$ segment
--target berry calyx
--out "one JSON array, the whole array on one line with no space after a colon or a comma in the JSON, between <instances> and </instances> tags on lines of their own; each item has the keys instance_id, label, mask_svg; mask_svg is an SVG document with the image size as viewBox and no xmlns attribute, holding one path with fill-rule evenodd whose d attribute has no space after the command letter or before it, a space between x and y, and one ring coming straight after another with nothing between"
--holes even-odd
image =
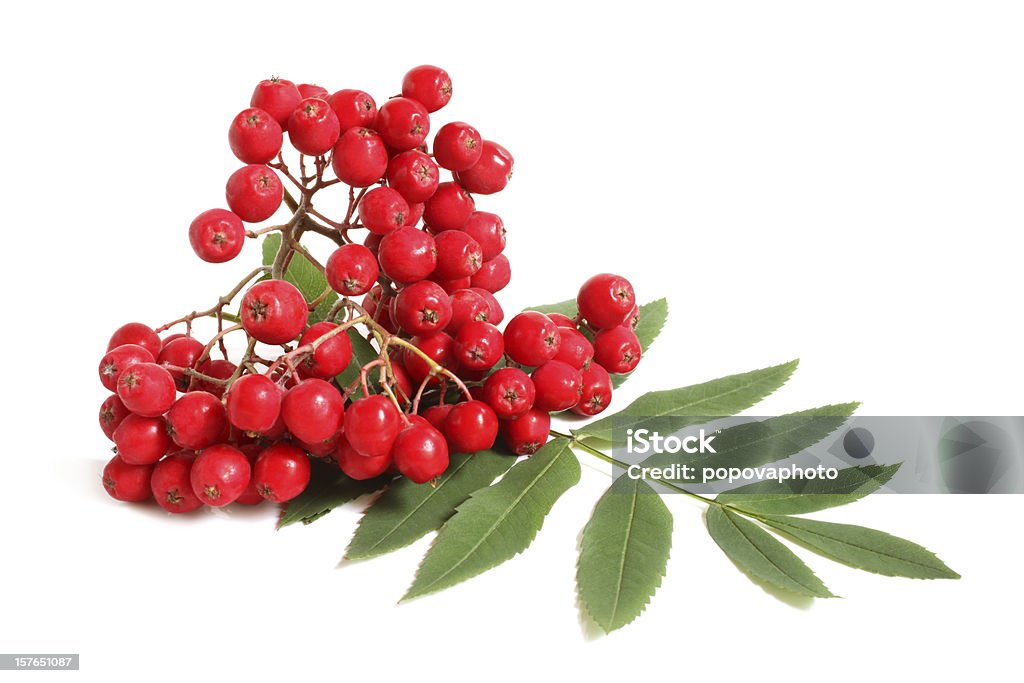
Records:
<instances>
[{"instance_id":1,"label":"berry calyx","mask_svg":"<svg viewBox=\"0 0 1024 683\"><path fill-rule=\"evenodd\" d=\"M510 320L504 332L506 352L512 360L523 365L537 367L552 359L558 353L561 341L556 325L545 315L535 311L527 311L517 315Z\"/></svg>"},{"instance_id":2,"label":"berry calyx","mask_svg":"<svg viewBox=\"0 0 1024 683\"><path fill-rule=\"evenodd\" d=\"M398 410L387 397L376 395L354 400L344 414L344 432L346 440L357 452L367 457L385 456L389 453L401 426L401 420Z\"/></svg>"},{"instance_id":3,"label":"berry calyx","mask_svg":"<svg viewBox=\"0 0 1024 683\"><path fill-rule=\"evenodd\" d=\"M367 192L359 203L358 212L361 223L372 232L385 235L403 226L409 209L408 203L398 191L389 187L378 187Z\"/></svg>"},{"instance_id":4,"label":"berry calyx","mask_svg":"<svg viewBox=\"0 0 1024 683\"><path fill-rule=\"evenodd\" d=\"M473 400L457 404L450 411L445 421L443 430L451 452L462 453L472 453L492 448L496 440L499 428L498 416L486 402Z\"/></svg>"},{"instance_id":5,"label":"berry calyx","mask_svg":"<svg viewBox=\"0 0 1024 683\"><path fill-rule=\"evenodd\" d=\"M250 164L235 171L229 178L226 185L226 199L229 207L241 220L251 223L261 222L269 218L280 208L283 198L284 188L278 175L271 169L264 165Z\"/></svg>"},{"instance_id":6,"label":"berry calyx","mask_svg":"<svg viewBox=\"0 0 1024 683\"><path fill-rule=\"evenodd\" d=\"M449 463L449 452L448 445L443 434L424 420L412 422L400 432L394 440L393 453L393 460L400 473L416 483L423 484L444 473Z\"/></svg>"},{"instance_id":7,"label":"berry calyx","mask_svg":"<svg viewBox=\"0 0 1024 683\"><path fill-rule=\"evenodd\" d=\"M194 494L204 503L212 507L222 507L235 501L247 488L251 474L251 467L248 459L242 452L231 446L224 444L218 444L203 450L192 464L190 475L190 481Z\"/></svg>"},{"instance_id":8,"label":"berry calyx","mask_svg":"<svg viewBox=\"0 0 1024 683\"><path fill-rule=\"evenodd\" d=\"M211 209L202 213L193 220L189 229L189 238L191 246L199 258L210 263L223 263L236 257L241 251L245 238L245 229L242 221L235 213L222 209Z\"/></svg>"},{"instance_id":9,"label":"berry calyx","mask_svg":"<svg viewBox=\"0 0 1024 683\"><path fill-rule=\"evenodd\" d=\"M344 410L344 401L339 390L326 381L316 378L310 378L301 382L286 392L281 402L281 414L287 428L299 440L309 443L316 443L329 439L341 429Z\"/></svg>"},{"instance_id":10,"label":"berry calyx","mask_svg":"<svg viewBox=\"0 0 1024 683\"><path fill-rule=\"evenodd\" d=\"M439 67L428 65L422 65L413 68L404 75L402 86L402 97L413 99L423 105L427 112L434 112L445 106L452 97L452 87L451 80L447 72Z\"/></svg>"},{"instance_id":11,"label":"berry calyx","mask_svg":"<svg viewBox=\"0 0 1024 683\"><path fill-rule=\"evenodd\" d=\"M150 483L153 498L164 510L176 514L186 513L202 507L203 503L194 493L191 486L191 469L196 457L194 453L187 451L182 451L172 454L157 463L152 472Z\"/></svg>"},{"instance_id":12,"label":"berry calyx","mask_svg":"<svg viewBox=\"0 0 1024 683\"><path fill-rule=\"evenodd\" d=\"M533 407L536 391L533 381L522 369L508 367L497 370L484 381L482 398L495 412L500 418L505 419L520 417Z\"/></svg>"},{"instance_id":13,"label":"berry calyx","mask_svg":"<svg viewBox=\"0 0 1024 683\"><path fill-rule=\"evenodd\" d=\"M102 484L109 495L117 500L128 502L142 502L147 500L151 497L150 481L154 466L150 464L143 465L126 463L121 457L115 455L106 465L102 474Z\"/></svg>"},{"instance_id":14,"label":"berry calyx","mask_svg":"<svg viewBox=\"0 0 1024 683\"><path fill-rule=\"evenodd\" d=\"M242 431L259 434L271 431L277 422L281 411L282 393L277 384L267 376L258 374L241 375L232 385L225 396L227 418L234 427Z\"/></svg>"},{"instance_id":15,"label":"berry calyx","mask_svg":"<svg viewBox=\"0 0 1024 683\"><path fill-rule=\"evenodd\" d=\"M308 316L308 305L300 291L292 284L283 280L270 279L259 282L251 287L242 298L240 312L241 322L246 332L257 340L266 344L283 344L293 341L301 332L306 324Z\"/></svg>"},{"instance_id":16,"label":"berry calyx","mask_svg":"<svg viewBox=\"0 0 1024 683\"><path fill-rule=\"evenodd\" d=\"M548 412L537 409L531 409L519 417L502 421L500 431L505 442L516 455L531 455L544 445L550 432L551 417Z\"/></svg>"},{"instance_id":17,"label":"berry calyx","mask_svg":"<svg viewBox=\"0 0 1024 683\"><path fill-rule=\"evenodd\" d=\"M232 151L239 160L247 164L265 164L273 160L281 150L283 142L283 133L281 125L267 112L258 108L248 108L239 113L233 120L229 129L229 144Z\"/></svg>"},{"instance_id":18,"label":"berry calyx","mask_svg":"<svg viewBox=\"0 0 1024 683\"><path fill-rule=\"evenodd\" d=\"M256 489L263 498L276 502L284 502L296 497L306 489L311 477L311 466L308 458L303 450L289 443L279 442L268 447L260 453L252 469L252 476Z\"/></svg>"},{"instance_id":19,"label":"berry calyx","mask_svg":"<svg viewBox=\"0 0 1024 683\"><path fill-rule=\"evenodd\" d=\"M619 326L630 315L636 303L633 287L625 277L607 273L601 273L590 278L582 285L577 296L577 303L580 313L593 328L600 330Z\"/></svg>"},{"instance_id":20,"label":"berry calyx","mask_svg":"<svg viewBox=\"0 0 1024 683\"><path fill-rule=\"evenodd\" d=\"M182 448L193 450L200 450L225 440L228 432L228 422L226 410L222 402L210 393L197 391L184 394L172 405L166 417L169 434L176 445Z\"/></svg>"},{"instance_id":21,"label":"berry calyx","mask_svg":"<svg viewBox=\"0 0 1024 683\"><path fill-rule=\"evenodd\" d=\"M439 166L455 172L464 171L476 164L479 160L483 151L481 134L474 127L462 122L451 122L441 127L435 136L433 149L435 160Z\"/></svg>"},{"instance_id":22,"label":"berry calyx","mask_svg":"<svg viewBox=\"0 0 1024 683\"><path fill-rule=\"evenodd\" d=\"M154 363L136 363L120 374L117 385L117 394L126 407L133 413L145 417L157 417L168 411L174 402L177 390L174 379L166 369Z\"/></svg>"},{"instance_id":23,"label":"berry calyx","mask_svg":"<svg viewBox=\"0 0 1024 683\"><path fill-rule=\"evenodd\" d=\"M620 326L598 332L594 340L594 360L611 373L623 374L633 371L639 362L642 354L642 348L638 337L630 327Z\"/></svg>"}]
</instances>

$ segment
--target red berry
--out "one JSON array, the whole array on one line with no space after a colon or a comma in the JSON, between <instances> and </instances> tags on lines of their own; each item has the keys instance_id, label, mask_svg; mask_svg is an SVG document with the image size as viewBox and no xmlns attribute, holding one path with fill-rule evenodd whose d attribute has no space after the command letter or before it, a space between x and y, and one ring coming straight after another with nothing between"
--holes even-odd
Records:
<instances>
[{"instance_id":1,"label":"red berry","mask_svg":"<svg viewBox=\"0 0 1024 683\"><path fill-rule=\"evenodd\" d=\"M365 246L356 244L347 244L336 249L329 258L325 267L325 275L328 283L335 291L344 296L356 296L364 294L369 291L378 278L379 272L376 258L371 250Z\"/></svg>"},{"instance_id":2,"label":"red berry","mask_svg":"<svg viewBox=\"0 0 1024 683\"><path fill-rule=\"evenodd\" d=\"M536 392L532 379L523 371L517 368L506 367L496 371L487 378L483 386L483 399L495 412L500 418L505 419L518 417L527 412L532 407L535 400Z\"/></svg>"},{"instance_id":3,"label":"red berry","mask_svg":"<svg viewBox=\"0 0 1024 683\"><path fill-rule=\"evenodd\" d=\"M222 507L235 501L247 488L251 474L251 467L248 459L240 450L225 444L218 444L203 450L193 463L190 475L190 480L193 492L205 504L214 507Z\"/></svg>"},{"instance_id":4,"label":"red berry","mask_svg":"<svg viewBox=\"0 0 1024 683\"><path fill-rule=\"evenodd\" d=\"M115 455L107 464L103 470L102 479L104 487L110 496L118 500L128 502L141 502L149 499L151 494L150 484L153 468L151 464L142 465L126 463L121 457Z\"/></svg>"},{"instance_id":5,"label":"red berry","mask_svg":"<svg viewBox=\"0 0 1024 683\"><path fill-rule=\"evenodd\" d=\"M387 171L388 184L402 195L408 203L422 203L434 194L439 184L439 172L437 166L429 156L418 150L409 150L396 155L389 164Z\"/></svg>"},{"instance_id":6,"label":"red berry","mask_svg":"<svg viewBox=\"0 0 1024 683\"><path fill-rule=\"evenodd\" d=\"M594 356L594 348L590 341L574 327L564 327L558 326L558 332L560 339L559 351L553 359L567 363L578 370L582 370L589 366Z\"/></svg>"},{"instance_id":7,"label":"red berry","mask_svg":"<svg viewBox=\"0 0 1024 683\"><path fill-rule=\"evenodd\" d=\"M127 408L133 413L146 417L157 417L166 412L174 402L176 394L176 386L173 378L166 369L154 363L138 363L123 371L118 378L117 391L119 397Z\"/></svg>"},{"instance_id":8,"label":"red berry","mask_svg":"<svg viewBox=\"0 0 1024 683\"><path fill-rule=\"evenodd\" d=\"M237 366L229 361L222 359L218 359L214 360L210 359L203 362L198 368L198 372L208 377L223 380L229 379L234 373ZM205 391L219 398L223 397L226 390L225 384L200 379L195 385L194 390Z\"/></svg>"},{"instance_id":9,"label":"red berry","mask_svg":"<svg viewBox=\"0 0 1024 683\"><path fill-rule=\"evenodd\" d=\"M456 181L470 192L487 195L498 192L505 188L512 175L514 161L507 149L492 141L484 140L481 145L482 151L480 158L471 168L457 172Z\"/></svg>"},{"instance_id":10,"label":"red berry","mask_svg":"<svg viewBox=\"0 0 1024 683\"><path fill-rule=\"evenodd\" d=\"M408 204L399 192L389 187L377 187L366 193L359 203L358 212L361 223L372 232L380 234L387 234L403 226L406 214L409 210Z\"/></svg>"},{"instance_id":11,"label":"red berry","mask_svg":"<svg viewBox=\"0 0 1024 683\"><path fill-rule=\"evenodd\" d=\"M469 289L482 297L487 304L488 310L487 321L495 325L497 325L503 321L504 315L503 310L493 293L483 288L470 286Z\"/></svg>"},{"instance_id":12,"label":"red berry","mask_svg":"<svg viewBox=\"0 0 1024 683\"><path fill-rule=\"evenodd\" d=\"M297 88L303 98L319 98L325 101L327 101L330 95L326 88L313 84L298 84Z\"/></svg>"},{"instance_id":13,"label":"red berry","mask_svg":"<svg viewBox=\"0 0 1024 683\"><path fill-rule=\"evenodd\" d=\"M479 321L470 321L463 325L456 335L454 341L454 349L455 357L461 367L470 370L485 370L494 366L504 355L504 340L501 332L493 325L487 322Z\"/></svg>"},{"instance_id":14,"label":"red berry","mask_svg":"<svg viewBox=\"0 0 1024 683\"><path fill-rule=\"evenodd\" d=\"M446 182L439 184L434 194L425 202L424 213L424 221L436 232L447 230L457 230L463 227L475 209L475 203L471 195L455 182Z\"/></svg>"},{"instance_id":15,"label":"red berry","mask_svg":"<svg viewBox=\"0 0 1024 683\"><path fill-rule=\"evenodd\" d=\"M101 428L108 439L112 439L114 432L121 423L130 413L116 394L107 397L101 405L99 413L99 421Z\"/></svg>"},{"instance_id":16,"label":"red berry","mask_svg":"<svg viewBox=\"0 0 1024 683\"><path fill-rule=\"evenodd\" d=\"M170 455L155 465L150 481L152 494L157 503L166 511L177 514L190 512L201 507L203 503L194 493L191 486L191 469L196 457L194 453L187 451L182 451Z\"/></svg>"},{"instance_id":17,"label":"red berry","mask_svg":"<svg viewBox=\"0 0 1024 683\"><path fill-rule=\"evenodd\" d=\"M502 220L498 215L488 212L474 211L461 229L476 241L481 247L483 259L490 260L502 253L506 244L506 231Z\"/></svg>"},{"instance_id":18,"label":"red berry","mask_svg":"<svg viewBox=\"0 0 1024 683\"><path fill-rule=\"evenodd\" d=\"M302 99L302 95L292 81L276 78L262 81L256 86L250 101L250 106L263 110L276 120L283 130L287 127L288 121L291 114Z\"/></svg>"},{"instance_id":19,"label":"red berry","mask_svg":"<svg viewBox=\"0 0 1024 683\"><path fill-rule=\"evenodd\" d=\"M620 326L598 332L594 340L594 360L605 368L610 373L624 374L633 370L639 362L642 354L641 344L637 336L630 327Z\"/></svg>"},{"instance_id":20,"label":"red berry","mask_svg":"<svg viewBox=\"0 0 1024 683\"><path fill-rule=\"evenodd\" d=\"M325 154L331 150L339 139L341 129L337 115L325 100L317 97L308 97L300 102L290 115L287 127L290 141L293 147L300 152L309 156L316 156Z\"/></svg>"},{"instance_id":21,"label":"red berry","mask_svg":"<svg viewBox=\"0 0 1024 683\"><path fill-rule=\"evenodd\" d=\"M437 251L437 263L433 276L448 280L472 276L480 269L483 263L483 256L481 247L471 236L464 232L456 230L442 231L434 238Z\"/></svg>"},{"instance_id":22,"label":"red berry","mask_svg":"<svg viewBox=\"0 0 1024 683\"><path fill-rule=\"evenodd\" d=\"M372 127L377 113L377 105L371 96L363 91L351 89L342 89L329 96L328 101L338 118L342 131L355 127L360 128Z\"/></svg>"},{"instance_id":23,"label":"red berry","mask_svg":"<svg viewBox=\"0 0 1024 683\"><path fill-rule=\"evenodd\" d=\"M189 229L189 240L194 251L202 260L211 263L221 263L231 260L240 253L245 239L245 229L240 218L232 212L222 209L212 209L202 213L193 220Z\"/></svg>"},{"instance_id":24,"label":"red berry","mask_svg":"<svg viewBox=\"0 0 1024 683\"><path fill-rule=\"evenodd\" d=\"M204 344L192 337L181 337L165 343L156 360L158 364L165 366L169 365L181 368L195 368L198 360L202 355L205 349ZM191 380L183 370L168 369L179 391L186 391Z\"/></svg>"},{"instance_id":25,"label":"red berry","mask_svg":"<svg viewBox=\"0 0 1024 683\"><path fill-rule=\"evenodd\" d=\"M450 404L440 404L423 409L420 414L424 419L438 430L443 430L444 423L453 406Z\"/></svg>"},{"instance_id":26,"label":"red berry","mask_svg":"<svg viewBox=\"0 0 1024 683\"><path fill-rule=\"evenodd\" d=\"M560 348L560 338L556 325L545 315L535 311L526 311L513 317L506 327L504 334L506 352L512 360L523 365L537 367L554 358Z\"/></svg>"},{"instance_id":27,"label":"red berry","mask_svg":"<svg viewBox=\"0 0 1024 683\"><path fill-rule=\"evenodd\" d=\"M381 268L387 276L398 282L409 283L422 280L432 273L436 265L437 253L434 239L424 231L409 227L402 227L385 236L380 245L378 256Z\"/></svg>"},{"instance_id":28,"label":"red berry","mask_svg":"<svg viewBox=\"0 0 1024 683\"><path fill-rule=\"evenodd\" d=\"M165 347L173 341L177 339L186 337L187 335L183 333L174 333L162 339L161 344L161 353Z\"/></svg>"},{"instance_id":29,"label":"red berry","mask_svg":"<svg viewBox=\"0 0 1024 683\"><path fill-rule=\"evenodd\" d=\"M302 442L298 442L301 446L309 455L319 458L327 458L332 455L335 450L342 435L339 431L327 439L314 443Z\"/></svg>"},{"instance_id":30,"label":"red berry","mask_svg":"<svg viewBox=\"0 0 1024 683\"><path fill-rule=\"evenodd\" d=\"M452 366L453 338L443 332L439 332L428 336L415 337L410 340L416 347L430 358L443 367ZM430 374L431 368L423 358L414 352L407 350L403 357L403 363L409 375L416 384L423 382ZM430 380L429 384L437 384L439 380L435 377Z\"/></svg>"},{"instance_id":31,"label":"red berry","mask_svg":"<svg viewBox=\"0 0 1024 683\"><path fill-rule=\"evenodd\" d=\"M254 223L263 221L271 217L278 209L282 202L284 189L280 179L274 171L263 165L251 164L238 169L229 177L226 187L226 197L229 208L243 221Z\"/></svg>"},{"instance_id":32,"label":"red berry","mask_svg":"<svg viewBox=\"0 0 1024 683\"><path fill-rule=\"evenodd\" d=\"M159 418L152 418L131 414L124 418L113 434L113 439L119 455L127 464L142 465L155 463L170 449L172 442L163 420Z\"/></svg>"},{"instance_id":33,"label":"red berry","mask_svg":"<svg viewBox=\"0 0 1024 683\"><path fill-rule=\"evenodd\" d=\"M519 417L501 422L501 435L508 446L516 455L531 455L546 443L550 430L551 417L548 412L537 409L531 409Z\"/></svg>"},{"instance_id":34,"label":"red berry","mask_svg":"<svg viewBox=\"0 0 1024 683\"><path fill-rule=\"evenodd\" d=\"M413 99L423 105L428 112L434 112L445 106L449 101L452 95L452 87L450 78L447 72L439 67L427 65L422 65L413 68L405 74L402 86L402 97Z\"/></svg>"},{"instance_id":35,"label":"red berry","mask_svg":"<svg viewBox=\"0 0 1024 683\"><path fill-rule=\"evenodd\" d=\"M455 172L467 170L479 161L483 151L482 138L477 130L468 124L461 122L451 122L439 129L435 137L433 147L436 163L442 167Z\"/></svg>"},{"instance_id":36,"label":"red berry","mask_svg":"<svg viewBox=\"0 0 1024 683\"><path fill-rule=\"evenodd\" d=\"M342 435L335 453L335 457L341 470L349 477L356 480L364 480L373 478L384 474L392 464L392 459L390 451L381 456L367 457L356 451Z\"/></svg>"},{"instance_id":37,"label":"red berry","mask_svg":"<svg viewBox=\"0 0 1024 683\"><path fill-rule=\"evenodd\" d=\"M141 346L150 352L154 358L159 354L162 344L159 337L153 329L143 323L133 322L124 325L116 330L108 342L107 351L110 351L120 346L130 344Z\"/></svg>"},{"instance_id":38,"label":"red berry","mask_svg":"<svg viewBox=\"0 0 1024 683\"><path fill-rule=\"evenodd\" d=\"M457 334L466 323L473 321L489 322L489 308L487 303L480 294L469 289L460 289L451 293L449 297L452 310L452 317L445 330L450 334Z\"/></svg>"},{"instance_id":39,"label":"red berry","mask_svg":"<svg viewBox=\"0 0 1024 683\"><path fill-rule=\"evenodd\" d=\"M415 148L421 145L429 132L430 125L428 112L420 102L404 97L395 97L382 104L378 110L373 127L391 148L401 151Z\"/></svg>"},{"instance_id":40,"label":"red berry","mask_svg":"<svg viewBox=\"0 0 1024 683\"><path fill-rule=\"evenodd\" d=\"M472 453L492 448L497 437L499 426L497 415L489 405L479 400L472 400L455 405L447 416L443 430L451 452L464 453Z\"/></svg>"},{"instance_id":41,"label":"red berry","mask_svg":"<svg viewBox=\"0 0 1024 683\"><path fill-rule=\"evenodd\" d=\"M536 391L534 408L551 412L566 410L576 405L580 400L582 388L582 375L580 371L567 363L557 360L551 360L536 368L531 375Z\"/></svg>"},{"instance_id":42,"label":"red berry","mask_svg":"<svg viewBox=\"0 0 1024 683\"><path fill-rule=\"evenodd\" d=\"M575 330L577 329L575 321L565 315L555 312L557 313L547 313L548 317L560 328L566 327Z\"/></svg>"},{"instance_id":43,"label":"red berry","mask_svg":"<svg viewBox=\"0 0 1024 683\"><path fill-rule=\"evenodd\" d=\"M447 469L449 462L448 445L442 433L428 423L424 422L413 422L402 430L394 440L393 457L395 465L402 474L414 482L420 484L425 483L440 475Z\"/></svg>"},{"instance_id":44,"label":"red berry","mask_svg":"<svg viewBox=\"0 0 1024 683\"><path fill-rule=\"evenodd\" d=\"M472 277L471 281L473 286L485 289L493 293L502 290L511 281L511 271L509 262L505 254L500 254L494 258L483 262L480 268Z\"/></svg>"},{"instance_id":45,"label":"red berry","mask_svg":"<svg viewBox=\"0 0 1024 683\"><path fill-rule=\"evenodd\" d=\"M303 450L287 442L279 442L268 447L259 455L252 469L252 478L260 495L269 500L276 502L284 502L296 497L306 489L311 477L311 466L308 458Z\"/></svg>"},{"instance_id":46,"label":"red berry","mask_svg":"<svg viewBox=\"0 0 1024 683\"><path fill-rule=\"evenodd\" d=\"M396 297L395 308L395 318L400 327L407 332L414 335L424 335L443 330L451 320L452 314L451 304L448 294L434 282L423 280L404 287Z\"/></svg>"},{"instance_id":47,"label":"red berry","mask_svg":"<svg viewBox=\"0 0 1024 683\"><path fill-rule=\"evenodd\" d=\"M397 327L391 319L389 311L393 298L385 294L381 286L378 284L373 286L366 296L363 297L362 306L375 322L383 326L388 332L393 334L397 332Z\"/></svg>"},{"instance_id":48,"label":"red berry","mask_svg":"<svg viewBox=\"0 0 1024 683\"><path fill-rule=\"evenodd\" d=\"M265 164L274 159L281 150L283 142L282 126L268 112L257 108L248 108L239 113L233 120L229 129L229 144L232 151L239 160L247 164Z\"/></svg>"},{"instance_id":49,"label":"red berry","mask_svg":"<svg viewBox=\"0 0 1024 683\"><path fill-rule=\"evenodd\" d=\"M388 154L381 136L369 128L359 128L353 127L345 131L340 137L334 149L332 160L332 167L337 177L344 183L353 187L366 187L378 181L385 173L388 163Z\"/></svg>"},{"instance_id":50,"label":"red berry","mask_svg":"<svg viewBox=\"0 0 1024 683\"><path fill-rule=\"evenodd\" d=\"M314 377L324 379L330 379L344 371L351 361L353 353L350 339L345 331L334 334L319 344L314 352L306 356L299 368L301 374L305 377ZM319 339L332 330L337 328L336 324L324 321L315 324L308 328L301 336L299 342L300 347L308 345Z\"/></svg>"},{"instance_id":51,"label":"red berry","mask_svg":"<svg viewBox=\"0 0 1024 683\"><path fill-rule=\"evenodd\" d=\"M411 203L409 206L409 210L403 227L415 227L422 217L425 207L424 203Z\"/></svg>"},{"instance_id":52,"label":"red berry","mask_svg":"<svg viewBox=\"0 0 1024 683\"><path fill-rule=\"evenodd\" d=\"M223 404L218 398L207 392L189 392L180 397L169 410L166 417L169 433L175 444L182 448L194 450L200 450L226 439L228 431L228 423L227 414Z\"/></svg>"},{"instance_id":53,"label":"red berry","mask_svg":"<svg viewBox=\"0 0 1024 683\"><path fill-rule=\"evenodd\" d=\"M577 305L582 316L594 329L605 329L620 326L632 311L636 303L633 287L626 278L608 273L602 273L589 278L580 288L577 298Z\"/></svg>"},{"instance_id":54,"label":"red berry","mask_svg":"<svg viewBox=\"0 0 1024 683\"><path fill-rule=\"evenodd\" d=\"M101 360L98 369L100 381L109 391L116 391L120 375L127 369L138 363L153 363L154 355L148 349L136 344L123 344L107 352Z\"/></svg>"},{"instance_id":55,"label":"red berry","mask_svg":"<svg viewBox=\"0 0 1024 683\"><path fill-rule=\"evenodd\" d=\"M571 410L580 415L590 416L599 414L610 405L613 387L609 373L599 364L594 363L582 371L582 390L579 403Z\"/></svg>"},{"instance_id":56,"label":"red berry","mask_svg":"<svg viewBox=\"0 0 1024 683\"><path fill-rule=\"evenodd\" d=\"M327 439L336 434L341 427L344 410L344 400L339 390L329 383L321 379L313 378L304 380L284 394L281 406L281 414L288 429L299 440L311 443L316 443Z\"/></svg>"},{"instance_id":57,"label":"red berry","mask_svg":"<svg viewBox=\"0 0 1024 683\"><path fill-rule=\"evenodd\" d=\"M401 426L401 420L398 410L387 397L379 395L354 400L344 414L344 434L349 444L362 455L369 457L383 456L388 454Z\"/></svg>"},{"instance_id":58,"label":"red berry","mask_svg":"<svg viewBox=\"0 0 1024 683\"><path fill-rule=\"evenodd\" d=\"M272 430L278 420L281 410L282 392L275 382L264 375L242 375L233 383L226 396L226 408L227 418L233 426L242 431L256 433L265 433Z\"/></svg>"},{"instance_id":59,"label":"red berry","mask_svg":"<svg viewBox=\"0 0 1024 683\"><path fill-rule=\"evenodd\" d=\"M259 282L252 286L242 298L240 314L242 326L248 334L264 344L280 345L293 341L302 331L306 324L308 316L308 305L300 291L292 284L283 280L272 279Z\"/></svg>"}]
</instances>

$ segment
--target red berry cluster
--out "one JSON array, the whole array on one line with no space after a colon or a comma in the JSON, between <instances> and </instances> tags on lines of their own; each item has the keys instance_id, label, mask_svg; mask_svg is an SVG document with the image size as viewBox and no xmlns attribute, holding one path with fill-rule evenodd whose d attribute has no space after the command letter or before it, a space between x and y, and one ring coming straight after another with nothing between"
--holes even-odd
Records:
<instances>
[{"instance_id":1,"label":"red berry cluster","mask_svg":"<svg viewBox=\"0 0 1024 683\"><path fill-rule=\"evenodd\" d=\"M624 277L608 274L595 275L579 289L577 318L531 312L518 314L500 331L504 313L494 294L510 282L503 221L495 214L476 210L474 196L502 191L511 176L513 161L507 150L461 121L442 125L428 145L432 114L446 105L453 91L447 72L434 66L418 66L405 74L401 94L378 106L368 93L350 89L335 91L276 78L261 82L229 127L229 147L245 165L228 178L225 209L210 209L193 220L188 237L202 260L218 263L237 257L246 239L279 232L281 242L272 265L257 268L210 309L189 314L155 330L141 323L128 323L113 334L99 368L100 382L113 393L102 404L99 423L118 453L103 471L103 486L118 500L141 501L153 496L168 512L185 512L201 507L288 501L306 489L311 475L310 457L334 461L349 478L362 479L399 474L421 484L445 472L451 453L470 453L493 447L499 434L514 454L531 454L549 438L551 413L568 410L592 416L608 407L613 389L609 373L629 373L640 359L641 345L633 331L638 313L633 288ZM321 271L329 288L311 301L286 278L293 258L305 259ZM333 220L314 208L314 194L340 183L349 186L345 219ZM352 332L362 328L379 353L346 384L340 378L354 360ZM337 247L322 266L300 241L309 231L329 238ZM191 335L194 320L215 317L218 331L204 342ZM293 213L286 223L252 230L243 225L271 219L284 203ZM297 174L288 169L282 150L285 132L299 156ZM233 363L225 339L239 331L247 348ZM328 314L310 317L327 300L338 299ZM158 333L180 324L186 331L161 338ZM224 309L240 295L236 316ZM352 239L357 230L367 230L361 244ZM451 181L441 182L441 168L451 172ZM293 185L298 197L286 190L282 176Z\"/></svg>"}]
</instances>

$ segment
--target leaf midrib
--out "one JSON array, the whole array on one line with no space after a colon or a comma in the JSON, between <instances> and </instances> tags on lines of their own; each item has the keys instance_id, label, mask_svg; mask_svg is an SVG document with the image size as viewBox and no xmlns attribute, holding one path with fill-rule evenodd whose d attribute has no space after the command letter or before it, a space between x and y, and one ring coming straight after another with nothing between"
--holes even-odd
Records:
<instances>
[{"instance_id":1,"label":"leaf midrib","mask_svg":"<svg viewBox=\"0 0 1024 683\"><path fill-rule=\"evenodd\" d=\"M733 517L734 513L732 513L727 510L723 510L724 516L740 534L757 552L762 557L772 566L794 583L804 588L815 595L821 595L821 591L811 586L807 585L792 575L781 566L765 554L757 544L753 542L743 529L738 525ZM786 586L779 586L784 588Z\"/></svg>"},{"instance_id":2,"label":"leaf midrib","mask_svg":"<svg viewBox=\"0 0 1024 683\"><path fill-rule=\"evenodd\" d=\"M625 538L620 559L619 566L616 589L610 617L609 626L615 625L618 607L622 591L622 584L624 576L624 568L629 549L632 528L635 519L638 494L639 496L638 484L634 484L634 488L626 531Z\"/></svg>"}]
</instances>

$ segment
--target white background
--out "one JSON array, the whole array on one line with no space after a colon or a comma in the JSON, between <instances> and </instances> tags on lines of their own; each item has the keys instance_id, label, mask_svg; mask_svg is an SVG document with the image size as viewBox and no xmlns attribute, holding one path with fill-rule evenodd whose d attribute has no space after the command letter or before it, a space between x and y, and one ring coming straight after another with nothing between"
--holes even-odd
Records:
<instances>
[{"instance_id":1,"label":"white background","mask_svg":"<svg viewBox=\"0 0 1024 683\"><path fill-rule=\"evenodd\" d=\"M358 508L333 513L312 526L275 532L272 509L172 517L108 500L98 479L109 445L94 423L103 392L94 374L111 329L134 318L156 324L210 303L260 257L255 243L227 266L201 264L189 249L185 228L196 213L223 203L223 182L235 166L224 132L257 81L270 75L371 91L380 101L397 92L405 69L422 62L443 65L454 79L455 97L434 121L466 119L514 152L517 173L507 192L478 202L505 217L515 280L502 297L507 310L569 297L586 276L606 269L627 274L644 300L668 295L673 313L663 335L615 403L620 407L637 394L802 357L799 373L758 414L861 399L863 414L1021 414L1020 276L1024 142L1024 17L1015 3L876 2L670 3L407 4L207 3L20 3L7 9L3 28L4 335L8 348L0 505L0 652L81 652L84 679L415 680L638 677L848 679L902 674L1007 678L1019 644L1022 497L878 497L819 517L877 526L928 545L964 576L962 581L923 582L877 577L809 557L830 588L846 598L799 608L778 602L736 571L703 531L700 506L675 497L676 544L665 582L641 620L609 637L595 637L579 625L573 582L576 538L608 476L586 460L582 482L558 503L529 552L479 578L439 595L396 607L429 541L372 562L335 567L358 518Z\"/></svg>"}]
</instances>

